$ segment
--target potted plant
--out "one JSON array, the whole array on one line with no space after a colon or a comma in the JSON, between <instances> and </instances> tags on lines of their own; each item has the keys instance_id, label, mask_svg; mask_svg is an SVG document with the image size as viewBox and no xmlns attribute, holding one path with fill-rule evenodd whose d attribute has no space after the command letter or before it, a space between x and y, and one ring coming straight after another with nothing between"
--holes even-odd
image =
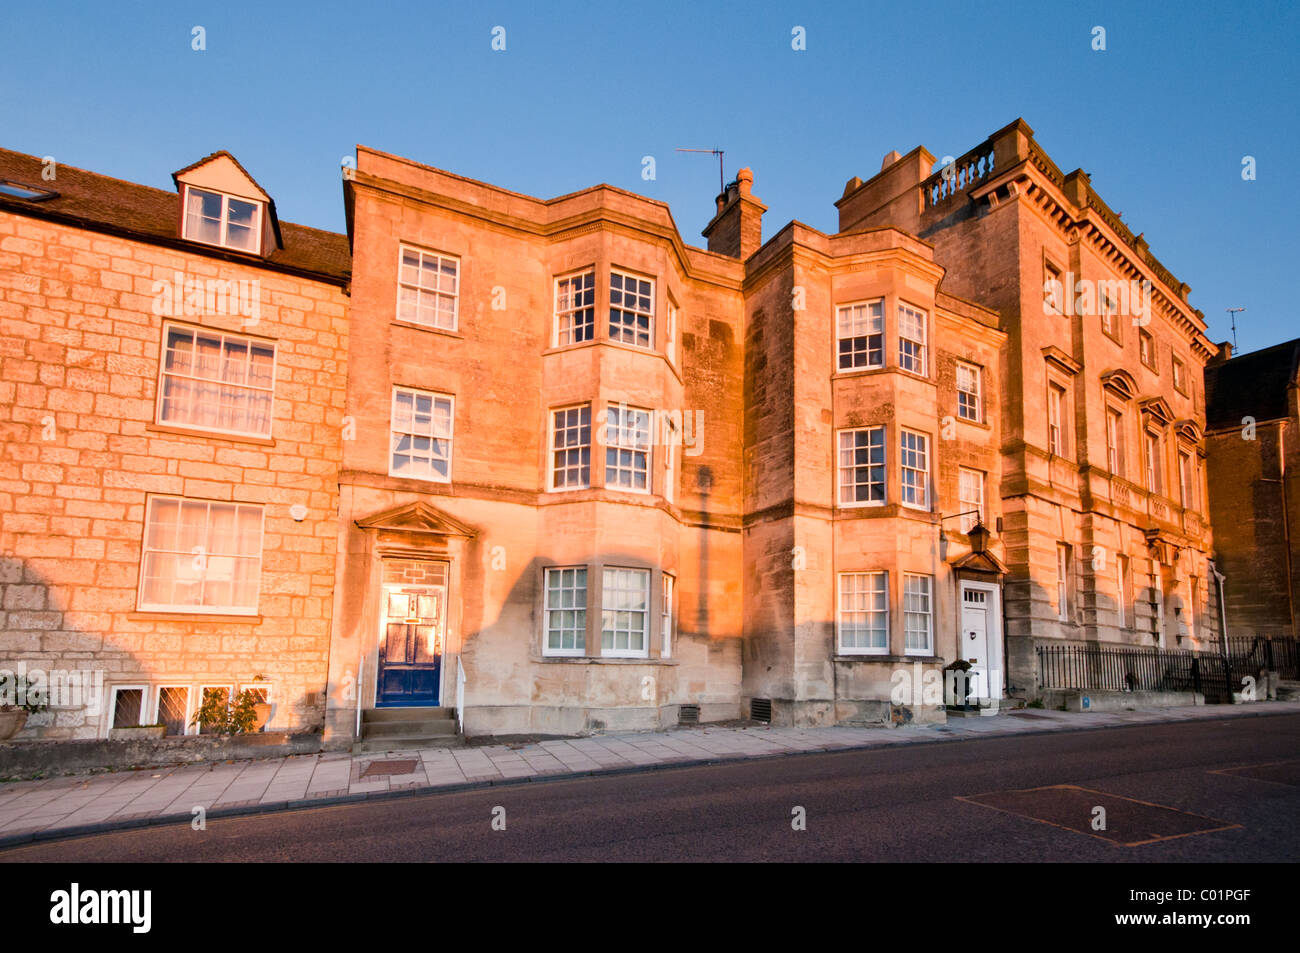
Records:
<instances>
[{"instance_id":1,"label":"potted plant","mask_svg":"<svg viewBox=\"0 0 1300 953\"><path fill-rule=\"evenodd\" d=\"M262 732L269 721L272 713L272 706L269 701L269 690L250 689L245 692L252 694L256 700L252 706L256 717L251 731ZM259 674L254 677L254 682L263 682L267 680L264 675Z\"/></svg>"},{"instance_id":2,"label":"potted plant","mask_svg":"<svg viewBox=\"0 0 1300 953\"><path fill-rule=\"evenodd\" d=\"M262 704L259 693L247 689L237 694L233 704L229 703L225 693L213 693L205 697L192 721L208 733L223 735L244 734L257 730L257 705Z\"/></svg>"},{"instance_id":3,"label":"potted plant","mask_svg":"<svg viewBox=\"0 0 1300 953\"><path fill-rule=\"evenodd\" d=\"M24 676L20 675L12 679L13 689L9 688L9 678L0 682L0 722L0 741L8 740L24 728L30 715L47 710L48 706L42 690L33 690L29 681Z\"/></svg>"},{"instance_id":4,"label":"potted plant","mask_svg":"<svg viewBox=\"0 0 1300 953\"><path fill-rule=\"evenodd\" d=\"M969 703L969 698L971 685L968 673L973 665L966 659L958 658L944 667L945 688L951 684L953 692L949 706L964 710L968 710L972 707Z\"/></svg>"}]
</instances>

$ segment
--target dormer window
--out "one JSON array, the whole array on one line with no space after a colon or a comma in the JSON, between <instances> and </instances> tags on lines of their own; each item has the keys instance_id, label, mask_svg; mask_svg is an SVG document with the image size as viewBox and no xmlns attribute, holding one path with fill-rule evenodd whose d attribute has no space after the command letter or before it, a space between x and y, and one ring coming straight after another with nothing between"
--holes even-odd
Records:
<instances>
[{"instance_id":1,"label":"dormer window","mask_svg":"<svg viewBox=\"0 0 1300 953\"><path fill-rule=\"evenodd\" d=\"M256 252L260 245L261 205L220 193L188 187L186 191L184 238L240 251Z\"/></svg>"}]
</instances>

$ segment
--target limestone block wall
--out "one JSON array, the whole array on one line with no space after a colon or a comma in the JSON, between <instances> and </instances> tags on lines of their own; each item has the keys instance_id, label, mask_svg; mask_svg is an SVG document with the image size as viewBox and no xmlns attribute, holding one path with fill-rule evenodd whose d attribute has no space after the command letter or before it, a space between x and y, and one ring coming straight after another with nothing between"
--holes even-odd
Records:
<instances>
[{"instance_id":1,"label":"limestone block wall","mask_svg":"<svg viewBox=\"0 0 1300 953\"><path fill-rule=\"evenodd\" d=\"M24 217L0 213L0 666L102 672L106 694L114 685L189 686L193 698L200 685L239 685L263 674L269 681L275 707L271 729L298 729L321 724L335 558L337 492L348 341L347 300L341 289L330 284ZM276 367L272 439L258 442L157 427L155 411L164 316L156 313L159 289L179 273L188 279L253 281L261 291L257 325L236 314L177 315L178 322L244 333L275 341ZM259 504L266 516L257 616L207 616L136 611L146 502L151 494ZM106 731L105 698L99 715L82 706L35 715L21 737L90 738ZM298 503L307 509L300 521L289 512Z\"/></svg>"}]
</instances>

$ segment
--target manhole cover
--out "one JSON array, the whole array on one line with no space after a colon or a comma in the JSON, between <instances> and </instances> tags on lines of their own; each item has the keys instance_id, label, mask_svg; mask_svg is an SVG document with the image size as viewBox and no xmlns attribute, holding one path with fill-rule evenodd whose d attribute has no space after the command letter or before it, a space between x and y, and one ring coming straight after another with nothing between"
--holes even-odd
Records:
<instances>
[{"instance_id":1,"label":"manhole cover","mask_svg":"<svg viewBox=\"0 0 1300 953\"><path fill-rule=\"evenodd\" d=\"M408 760L385 760L371 762L365 767L360 776L363 779L373 777L378 777L413 774L419 763L416 759Z\"/></svg>"},{"instance_id":2,"label":"manhole cover","mask_svg":"<svg viewBox=\"0 0 1300 953\"><path fill-rule=\"evenodd\" d=\"M1300 787L1300 761L1283 761L1216 770L1211 773L1242 777Z\"/></svg>"},{"instance_id":3,"label":"manhole cover","mask_svg":"<svg viewBox=\"0 0 1300 953\"><path fill-rule=\"evenodd\" d=\"M1071 785L1057 785L1032 789L997 792L958 799L1102 839L1115 846L1136 846L1163 840L1236 828L1240 826L1158 805Z\"/></svg>"}]
</instances>

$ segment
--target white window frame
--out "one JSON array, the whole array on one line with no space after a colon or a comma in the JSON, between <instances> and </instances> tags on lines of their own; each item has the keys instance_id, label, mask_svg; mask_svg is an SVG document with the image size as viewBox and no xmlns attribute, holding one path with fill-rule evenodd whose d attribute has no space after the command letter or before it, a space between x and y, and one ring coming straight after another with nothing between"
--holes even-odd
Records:
<instances>
[{"instance_id":1,"label":"white window frame","mask_svg":"<svg viewBox=\"0 0 1300 953\"><path fill-rule=\"evenodd\" d=\"M903 507L924 511L930 511L930 471L929 436L925 434L905 428L900 428L899 458L900 488L900 502ZM921 500L908 501L908 489L916 484L909 484L906 477L908 473L921 473L920 490ZM907 464L909 454L919 454L923 457L924 469ZM908 448L907 443L909 436L920 440L919 448Z\"/></svg>"},{"instance_id":2,"label":"white window frame","mask_svg":"<svg viewBox=\"0 0 1300 953\"><path fill-rule=\"evenodd\" d=\"M1047 314L1061 316L1064 312L1064 287L1062 270L1053 263L1045 259L1044 264L1044 307Z\"/></svg>"},{"instance_id":3,"label":"white window frame","mask_svg":"<svg viewBox=\"0 0 1300 953\"><path fill-rule=\"evenodd\" d=\"M836 308L836 373L853 373L885 367L884 298L877 298L845 303ZM849 352L842 351L842 342L862 339L865 347L859 351L850 346ZM860 354L865 355L865 364L856 364L853 359ZM845 366L844 361L846 357L850 359L850 366ZM878 344L873 346L872 339L878 339ZM872 361L873 355L878 357Z\"/></svg>"},{"instance_id":4,"label":"white window frame","mask_svg":"<svg viewBox=\"0 0 1300 953\"><path fill-rule=\"evenodd\" d=\"M592 435L591 402L579 403L550 408L548 413L549 421L548 466L547 488L549 492L567 492L591 488L592 451L593 447ZM558 414L584 410L588 411L586 425L587 435L586 444L566 444L563 448L557 447L556 439L560 429L555 418ZM576 468L567 464L563 468L557 465L557 454L562 452L566 454L584 449L587 451L587 478L583 483L558 485L556 478L559 470L569 471ZM567 425L563 429L567 432L573 429ZM580 464L576 469L582 469Z\"/></svg>"},{"instance_id":5,"label":"white window frame","mask_svg":"<svg viewBox=\"0 0 1300 953\"><path fill-rule=\"evenodd\" d=\"M274 422L274 409L279 350L276 342L268 339L170 321L164 321L158 366L154 420L157 425L198 432L223 434L271 439ZM188 381L192 389L214 388L219 405L223 403L222 396L229 391L247 392L250 396L259 393L267 395L270 405L264 430L252 430L204 425L164 416L165 397L168 378L180 381ZM218 339L224 372L225 350L228 342L242 343L248 348L244 366L245 378L252 368L252 347L269 347L271 351L271 377L269 385L264 387L246 383L234 383L216 378L199 376L195 373L196 343L199 336ZM169 341L174 331L190 334L191 349L190 354L191 367L189 373L168 370Z\"/></svg>"},{"instance_id":6,"label":"white window frame","mask_svg":"<svg viewBox=\"0 0 1300 953\"><path fill-rule=\"evenodd\" d=\"M836 643L838 655L889 655L890 629L890 611L889 574L887 570L857 570L837 573L836 584ZM869 617L883 615L884 644L880 646L848 646L844 645L845 611L864 613ZM844 604L844 583L849 577L867 577L867 582L870 588L864 588L863 593L868 599L878 595L877 588L883 588L883 609L858 609L846 610ZM878 587L874 584L878 576L882 586Z\"/></svg>"},{"instance_id":7,"label":"white window frame","mask_svg":"<svg viewBox=\"0 0 1300 953\"><path fill-rule=\"evenodd\" d=\"M902 606L904 625L904 654L910 656L933 656L934 649L934 577L927 574L903 572L902 577ZM908 583L923 580L925 584L924 596L926 608L923 610L909 609L907 604L908 594ZM922 617L925 621L925 646L907 646L909 631L909 618ZM911 593L915 596L920 593Z\"/></svg>"},{"instance_id":8,"label":"white window frame","mask_svg":"<svg viewBox=\"0 0 1300 953\"><path fill-rule=\"evenodd\" d=\"M609 273L607 332L609 340L643 350L653 350L655 346L655 322L656 284L655 279L616 268L610 268ZM649 287L648 297L649 303L648 310L643 311L638 308L628 308L626 301L626 284L629 280L647 283ZM616 328L614 316L615 311L626 314L643 315L647 317L648 328L646 332L647 340L645 344L638 343L637 339L642 332L636 328L635 323L630 326L620 321ZM616 293L613 280L615 275L623 279L623 287L617 291L625 300L619 305L615 307L612 296ZM634 340L629 341L624 338L630 334ZM638 298L641 294L639 289L635 293Z\"/></svg>"},{"instance_id":9,"label":"white window frame","mask_svg":"<svg viewBox=\"0 0 1300 953\"><path fill-rule=\"evenodd\" d=\"M591 267L559 276L554 279L554 294L553 347L566 347L594 340L597 317L596 294L596 268ZM561 308L561 285L588 278L590 279L590 288L582 287L577 291L585 297L589 292L590 298L590 305L573 304L569 307ZM580 326L575 323L576 316L583 311L590 311L590 321ZM581 328L585 331L585 337L577 338L575 332ZM564 325L566 319L569 321L567 329ZM570 291L570 303L574 294ZM568 340L564 340L567 334Z\"/></svg>"},{"instance_id":10,"label":"white window frame","mask_svg":"<svg viewBox=\"0 0 1300 953\"><path fill-rule=\"evenodd\" d=\"M146 497L141 544L141 554L137 595L137 611L206 615L239 615L256 616L259 611L265 544L265 505L257 503L222 501L168 494L150 494ZM208 560L214 558L223 559L252 560L253 556L237 554L213 554L210 537L210 519L213 506L235 508L237 516L240 509L255 509L259 515L257 567L255 575L257 586L252 606L151 603L145 601L149 555L155 553L203 561L203 569L194 571L204 574L199 580L201 592L206 580ZM183 506L187 504L202 504L206 507L203 543L192 551L183 552L150 547L150 529L154 503L173 500Z\"/></svg>"},{"instance_id":11,"label":"white window frame","mask_svg":"<svg viewBox=\"0 0 1300 953\"><path fill-rule=\"evenodd\" d=\"M1145 486L1149 493L1163 495L1164 489L1162 458L1163 450L1161 443L1161 435L1149 429L1143 429L1143 456Z\"/></svg>"},{"instance_id":12,"label":"white window frame","mask_svg":"<svg viewBox=\"0 0 1300 953\"><path fill-rule=\"evenodd\" d=\"M1111 299L1109 295L1103 292L1099 294L1099 304L1102 332L1113 339L1119 338L1118 326L1118 310L1116 302Z\"/></svg>"},{"instance_id":13,"label":"white window frame","mask_svg":"<svg viewBox=\"0 0 1300 953\"><path fill-rule=\"evenodd\" d=\"M235 196L212 189L186 185L184 198L181 210L183 225L183 237L187 240L247 254L260 255L262 244L262 223L265 212L265 203L259 200ZM220 227L220 239L216 242L210 242L191 233L190 196L193 194L219 196L222 200ZM252 234L253 240L250 249L229 243L230 204L233 200L253 207L252 219L254 223Z\"/></svg>"},{"instance_id":14,"label":"white window frame","mask_svg":"<svg viewBox=\"0 0 1300 953\"><path fill-rule=\"evenodd\" d=\"M390 476L436 483L451 483L454 458L455 399L453 395L402 386L394 384L390 401L388 472ZM397 453L397 441L400 436L429 439L431 455L433 450L433 441L441 440L446 442L447 475L443 477L432 471L430 475L416 474L409 471L399 472L395 469L395 457ZM409 394L414 399L420 397L431 397L433 402L430 417L430 432L426 434L397 429L397 406L399 394ZM448 405L448 427L446 436L439 436L436 431L438 401L446 401Z\"/></svg>"},{"instance_id":15,"label":"white window frame","mask_svg":"<svg viewBox=\"0 0 1300 953\"><path fill-rule=\"evenodd\" d=\"M957 402L958 418L967 421L978 423L983 421L982 368L978 365L960 360L956 362L955 384L958 396ZM962 388L961 383L961 373L965 369L973 375L974 385L973 391ZM964 395L973 399L973 416L967 415L964 411L962 399Z\"/></svg>"},{"instance_id":16,"label":"white window frame","mask_svg":"<svg viewBox=\"0 0 1300 953\"><path fill-rule=\"evenodd\" d=\"M986 515L985 506L985 492L986 475L985 471L967 467L958 467L958 493L959 503L958 512L963 514L960 518L960 532L969 533L977 521L983 522ZM972 499L965 492L966 488L963 484L963 477L974 477L978 491L977 497ZM978 516L969 514L970 509L978 509Z\"/></svg>"},{"instance_id":17,"label":"white window frame","mask_svg":"<svg viewBox=\"0 0 1300 953\"><path fill-rule=\"evenodd\" d=\"M615 566L602 566L601 572L601 656L608 658L649 658L651 604L650 570L635 567ZM607 577L609 573L633 573L644 579L644 585L639 591L644 595L644 610L608 607L611 588ZM631 646L631 635L637 630L631 629L620 629L606 630L606 614L619 612L641 613L641 647L637 649ZM616 642L618 633L627 630L629 644L628 648L605 647L605 631L611 631L615 637L610 641ZM620 590L628 593L634 590Z\"/></svg>"},{"instance_id":18,"label":"white window frame","mask_svg":"<svg viewBox=\"0 0 1300 953\"><path fill-rule=\"evenodd\" d=\"M457 256L428 249L401 241L398 251L398 266L395 314L397 321L404 325L430 330L454 333L459 330L459 296L462 276L461 259ZM433 323L419 320L421 294L430 294L437 298L445 296L451 298L451 326L447 326L437 323L439 311L435 302ZM422 282L425 270L425 258L437 259L438 265L436 270L441 285L442 266L444 262L451 262L455 268L453 277L454 289L450 292L442 290L441 286L434 288L425 287ZM417 266L417 280L414 284L401 279L405 255L409 252L419 256ZM414 290L416 298L415 317L402 317L402 289Z\"/></svg>"},{"instance_id":19,"label":"white window frame","mask_svg":"<svg viewBox=\"0 0 1300 953\"><path fill-rule=\"evenodd\" d=\"M651 410L622 404L607 404L601 429L604 435L605 456L604 467L604 485L606 489L639 494L650 494L653 490L653 465L654 461L652 428L655 415ZM641 488L616 482L611 483L610 474L629 472L634 476L639 472L644 472L646 486ZM644 444L637 442L639 427L629 427L623 412L629 414L644 414L646 419ZM617 455L625 452L631 453L633 462L630 469L617 462ZM612 424L610 418L613 411L618 411L618 425ZM637 466L636 461L637 454L644 454L644 466ZM611 454L615 455L615 464L611 466Z\"/></svg>"},{"instance_id":20,"label":"white window frame","mask_svg":"<svg viewBox=\"0 0 1300 953\"><path fill-rule=\"evenodd\" d=\"M1177 460L1180 495L1180 502L1183 508L1195 510L1195 487L1194 464L1192 454L1188 451L1180 448L1177 452Z\"/></svg>"},{"instance_id":21,"label":"white window frame","mask_svg":"<svg viewBox=\"0 0 1300 953\"><path fill-rule=\"evenodd\" d=\"M1105 420L1107 459L1108 468L1113 475L1121 477L1125 476L1124 432L1124 413L1117 408L1107 405L1105 413Z\"/></svg>"},{"instance_id":22,"label":"white window frame","mask_svg":"<svg viewBox=\"0 0 1300 953\"><path fill-rule=\"evenodd\" d=\"M191 735L191 723L195 709L194 702L195 693L191 684L163 682L154 687L151 710L154 714L153 724L161 723L161 699L163 690L184 690L186 694L186 699L183 729L180 736Z\"/></svg>"},{"instance_id":23,"label":"white window frame","mask_svg":"<svg viewBox=\"0 0 1300 953\"><path fill-rule=\"evenodd\" d=\"M113 685L111 689L106 721L107 728L105 736L116 727L114 723L117 709L117 696L121 691L141 691L140 709L134 726L146 725L144 718L151 695L150 685L146 683L125 683ZM131 725L124 725L123 727L134 727Z\"/></svg>"},{"instance_id":24,"label":"white window frame","mask_svg":"<svg viewBox=\"0 0 1300 953\"><path fill-rule=\"evenodd\" d=\"M676 580L673 574L662 572L661 577L661 642L660 657L665 658L671 658L673 644L675 640L674 612L675 584Z\"/></svg>"},{"instance_id":25,"label":"white window frame","mask_svg":"<svg viewBox=\"0 0 1300 953\"><path fill-rule=\"evenodd\" d=\"M1050 455L1066 457L1066 450L1065 406L1067 393L1064 387L1049 379L1047 396L1048 408L1048 451Z\"/></svg>"},{"instance_id":26,"label":"white window frame","mask_svg":"<svg viewBox=\"0 0 1300 953\"><path fill-rule=\"evenodd\" d=\"M548 657L580 657L586 655L586 638L590 597L591 570L587 565L544 566L542 583L543 597L542 628L542 655ZM566 587L562 584L564 571L580 571L584 573L582 590L583 598L581 607L550 606L551 592L550 580L552 573L560 574L560 591L578 591L577 585ZM563 648L563 633L568 630L562 628L555 630L561 633L561 647L552 647L550 638L552 631L550 613L568 611L582 614L582 626L572 630L577 634L574 648Z\"/></svg>"},{"instance_id":27,"label":"white window frame","mask_svg":"<svg viewBox=\"0 0 1300 953\"><path fill-rule=\"evenodd\" d=\"M928 311L900 301L896 309L899 346L898 356L900 369L924 377L928 376ZM916 319L917 335L904 334L904 315ZM907 344L915 346L916 354L908 353ZM908 364L919 363L919 369Z\"/></svg>"},{"instance_id":28,"label":"white window frame","mask_svg":"<svg viewBox=\"0 0 1300 953\"><path fill-rule=\"evenodd\" d=\"M1070 610L1072 559L1072 550L1069 543L1057 543L1057 599L1058 621L1065 622L1070 622Z\"/></svg>"},{"instance_id":29,"label":"white window frame","mask_svg":"<svg viewBox=\"0 0 1300 953\"><path fill-rule=\"evenodd\" d=\"M1173 387L1181 394L1187 395L1187 386L1186 365L1177 355L1171 354L1171 376Z\"/></svg>"},{"instance_id":30,"label":"white window frame","mask_svg":"<svg viewBox=\"0 0 1300 953\"><path fill-rule=\"evenodd\" d=\"M867 427L843 429L837 432L836 442L837 466L837 506L844 508L874 507L886 505L888 497L887 482L887 433L885 424ZM861 451L870 451L877 448L873 442L862 448L856 445L856 434L867 433L869 441L879 434L880 462L859 465L855 462L844 464L845 453L856 454ZM880 499L845 500L845 490L852 490L855 497L858 486L873 487L878 484L880 489ZM879 480L871 479L865 484L856 483L856 471L865 468L871 473L879 471ZM854 444L846 448L845 437L852 438ZM846 482L846 473L854 478L852 482Z\"/></svg>"},{"instance_id":31,"label":"white window frame","mask_svg":"<svg viewBox=\"0 0 1300 953\"><path fill-rule=\"evenodd\" d=\"M1139 328L1138 335L1139 362L1145 367L1154 372L1157 368L1156 349L1154 336L1144 329Z\"/></svg>"}]
</instances>

